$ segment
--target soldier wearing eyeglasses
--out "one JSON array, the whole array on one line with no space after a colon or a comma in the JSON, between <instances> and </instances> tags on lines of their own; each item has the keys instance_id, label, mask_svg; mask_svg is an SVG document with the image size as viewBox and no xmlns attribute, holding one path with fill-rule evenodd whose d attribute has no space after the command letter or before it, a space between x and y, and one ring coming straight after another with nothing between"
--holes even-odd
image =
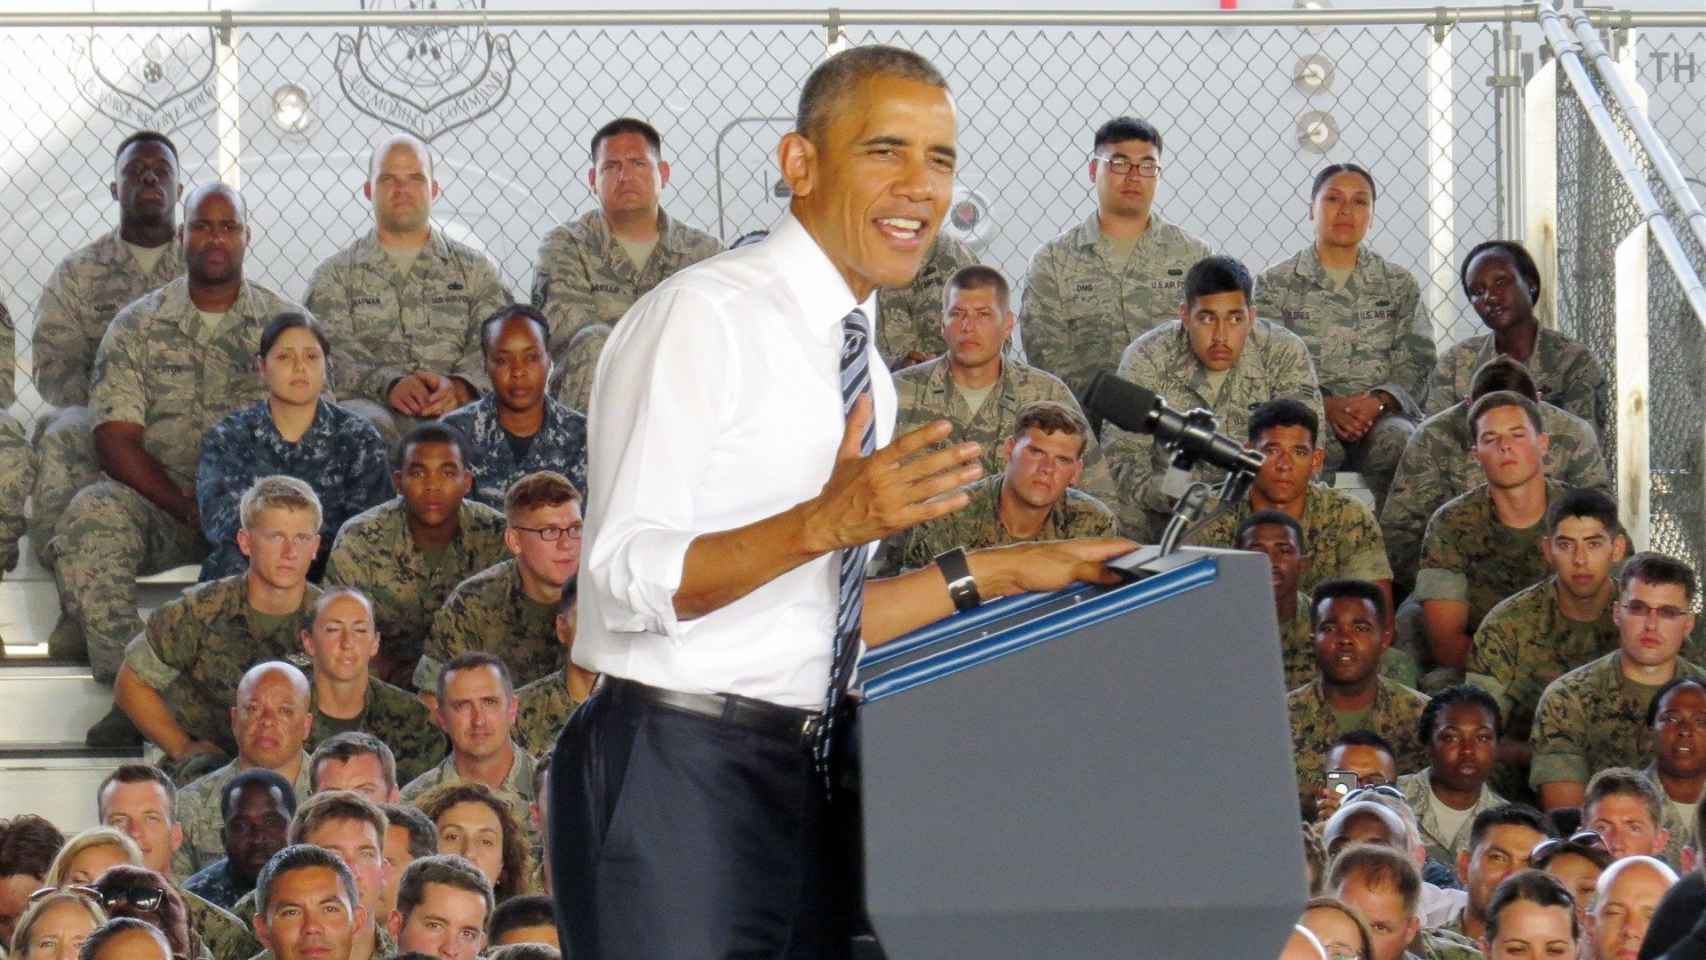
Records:
<instances>
[{"instance_id":1,"label":"soldier wearing eyeglasses","mask_svg":"<svg viewBox=\"0 0 1706 960\"><path fill-rule=\"evenodd\" d=\"M258 661L287 657L299 651L297 633L308 628L320 590L305 580L319 542L321 507L311 487L296 478L273 476L258 480L242 497L237 544L249 561L247 572L198 585L153 612L145 629L129 643L115 689L116 701L142 732L180 766L180 783L197 767L182 767L197 754L230 757L238 747L229 716L244 669Z\"/></svg>"},{"instance_id":2,"label":"soldier wearing eyeglasses","mask_svg":"<svg viewBox=\"0 0 1706 960\"><path fill-rule=\"evenodd\" d=\"M1639 553L1630 559L1620 575L1619 599L1612 611L1620 636L1619 649L1565 674L1546 688L1537 707L1531 742L1534 754L1529 778L1545 808L1582 805L1588 777L1607 767L1637 765L1644 754L1642 740L1650 705L1661 687L1677 677L1706 678L1706 670L1680 657L1681 648L1694 626L1693 600L1698 584L1693 570L1684 562L1658 553Z\"/></svg>"},{"instance_id":3,"label":"soldier wearing eyeglasses","mask_svg":"<svg viewBox=\"0 0 1706 960\"><path fill-rule=\"evenodd\" d=\"M555 619L563 585L575 576L579 565L582 529L581 493L561 474L544 470L517 480L506 493L504 542L512 557L458 584L436 616L413 679L424 700L435 707L433 692L443 665L461 653L481 651L501 656L516 684L526 684L562 666L562 651L555 634Z\"/></svg>"},{"instance_id":4,"label":"soldier wearing eyeglasses","mask_svg":"<svg viewBox=\"0 0 1706 960\"><path fill-rule=\"evenodd\" d=\"M1076 395L1081 395L1095 371L1114 367L1128 343L1174 316L1183 300L1185 274L1191 265L1211 253L1207 244L1154 212L1162 174L1163 137L1150 121L1120 116L1103 124L1095 133L1087 173L1097 195L1096 213L1041 248L1032 260L1026 279L1020 322L1021 335L1029 362L1062 378Z\"/></svg>"}]
</instances>

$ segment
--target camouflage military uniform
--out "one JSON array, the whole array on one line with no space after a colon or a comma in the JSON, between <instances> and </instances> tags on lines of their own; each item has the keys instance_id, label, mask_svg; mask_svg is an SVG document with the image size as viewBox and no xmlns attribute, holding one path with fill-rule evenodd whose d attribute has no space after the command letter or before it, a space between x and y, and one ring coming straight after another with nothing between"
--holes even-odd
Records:
<instances>
[{"instance_id":1,"label":"camouflage military uniform","mask_svg":"<svg viewBox=\"0 0 1706 960\"><path fill-rule=\"evenodd\" d=\"M1682 856L1684 850L1696 847L1697 816L1692 804L1687 807L1670 798L1659 775L1656 760L1642 771L1643 775L1657 787L1664 800L1660 827L1668 832L1667 844L1660 858L1680 874L1684 872Z\"/></svg>"},{"instance_id":2,"label":"camouflage military uniform","mask_svg":"<svg viewBox=\"0 0 1706 960\"><path fill-rule=\"evenodd\" d=\"M199 938L212 960L247 960L262 947L249 926L225 908L213 903L174 881L175 886L185 902L187 916L192 935Z\"/></svg>"},{"instance_id":3,"label":"camouflage military uniform","mask_svg":"<svg viewBox=\"0 0 1706 960\"><path fill-rule=\"evenodd\" d=\"M1473 818L1483 811L1506 803L1505 799L1484 784L1467 818L1452 837L1443 834L1434 804L1438 798L1431 797L1431 766L1417 772L1400 776L1396 784L1416 818L1428 857L1449 865L1456 865L1458 853L1468 849Z\"/></svg>"},{"instance_id":4,"label":"camouflage military uniform","mask_svg":"<svg viewBox=\"0 0 1706 960\"><path fill-rule=\"evenodd\" d=\"M502 787L494 792L509 805L519 823L527 826L532 834L529 806L536 800L533 790L536 762L528 752L512 740L513 762ZM457 782L463 779L455 768L455 754L453 750L438 764L406 784L400 792L403 802L417 805L423 795L442 784Z\"/></svg>"},{"instance_id":5,"label":"camouflage military uniform","mask_svg":"<svg viewBox=\"0 0 1706 960\"><path fill-rule=\"evenodd\" d=\"M944 232L940 231L909 286L879 290L878 294L876 331L879 353L891 367L914 352L940 357L947 348L941 332L944 292L947 282L958 269L978 263L977 257L964 243Z\"/></svg>"},{"instance_id":6,"label":"camouflage military uniform","mask_svg":"<svg viewBox=\"0 0 1706 960\"><path fill-rule=\"evenodd\" d=\"M1329 579L1348 578L1376 581L1390 579L1392 572L1386 557L1382 535L1374 516L1367 506L1342 491L1312 481L1307 486L1301 523L1305 533L1310 566L1299 575L1298 591L1312 597L1315 587ZM1238 526L1256 510L1247 498L1190 537L1187 542L1197 545L1232 548Z\"/></svg>"},{"instance_id":7,"label":"camouflage military uniform","mask_svg":"<svg viewBox=\"0 0 1706 960\"><path fill-rule=\"evenodd\" d=\"M1082 395L1095 371L1114 367L1129 343L1177 315L1182 302L1184 277L1188 269L1211 252L1207 244L1153 213L1148 227L1124 263L1100 231L1098 213L1043 246L1033 258L1026 277L1020 321L1022 341L1030 363L1061 378L1076 395Z\"/></svg>"},{"instance_id":8,"label":"camouflage military uniform","mask_svg":"<svg viewBox=\"0 0 1706 960\"><path fill-rule=\"evenodd\" d=\"M202 439L212 425L231 411L263 399L267 390L254 371L254 353L265 325L278 314L302 308L246 280L219 328L208 337L189 294L188 279L180 278L130 304L113 319L97 353L91 407L93 423L123 422L143 426L142 445L181 490L192 490ZM97 681L111 682L128 642L140 629L134 578L203 558L207 549L199 531L189 528L132 489L114 480L103 480L81 490L61 518L51 546L58 561L55 571L61 602L87 638L88 654Z\"/></svg>"},{"instance_id":9,"label":"camouflage military uniform","mask_svg":"<svg viewBox=\"0 0 1706 960\"><path fill-rule=\"evenodd\" d=\"M374 229L320 264L311 276L305 303L324 325L333 348L331 372L337 394L354 410L371 420L393 446L399 429L390 409L388 393L397 381L419 370L463 378L480 391L489 390L478 329L484 319L512 299L487 255L446 237L435 228L406 275L398 272Z\"/></svg>"},{"instance_id":10,"label":"camouflage military uniform","mask_svg":"<svg viewBox=\"0 0 1706 960\"><path fill-rule=\"evenodd\" d=\"M561 348L563 357L558 366L555 399L564 406L577 411L589 412L593 379L600 353L613 332L612 325L599 323L586 325L572 335L566 347Z\"/></svg>"},{"instance_id":11,"label":"camouflage military uniform","mask_svg":"<svg viewBox=\"0 0 1706 960\"><path fill-rule=\"evenodd\" d=\"M431 713L421 701L412 694L370 675L362 711L357 717L347 719L331 718L318 709L317 693L310 696L313 724L303 749L311 751L321 742L337 734L352 731L368 732L382 739L394 752L398 783L407 782L441 761L448 749L443 733L433 720Z\"/></svg>"},{"instance_id":12,"label":"camouflage military uniform","mask_svg":"<svg viewBox=\"0 0 1706 960\"><path fill-rule=\"evenodd\" d=\"M1425 419L1406 445L1379 517L1388 553L1398 583L1406 593L1414 584L1426 523L1440 506L1457 494L1484 481L1484 472L1471 453L1473 443L1466 417L1470 404L1465 400ZM1542 427L1551 440L1542 464L1546 474L1568 487L1590 487L1611 493L1611 481L1593 425L1544 401L1540 406Z\"/></svg>"},{"instance_id":13,"label":"camouflage military uniform","mask_svg":"<svg viewBox=\"0 0 1706 960\"><path fill-rule=\"evenodd\" d=\"M1466 601L1469 606L1468 630L1473 634L1489 611L1506 598L1547 577L1551 572L1538 546L1546 530L1543 520L1526 529L1516 530L1500 524L1487 484L1483 483L1443 505L1428 523L1414 597L1417 601L1438 600ZM1546 498L1549 504L1566 492L1562 485L1548 478Z\"/></svg>"},{"instance_id":14,"label":"camouflage military uniform","mask_svg":"<svg viewBox=\"0 0 1706 960\"><path fill-rule=\"evenodd\" d=\"M434 616L432 628L413 679L418 690L433 691L442 667L458 654L471 651L488 651L503 658L515 685L522 686L562 666L562 648L555 634L556 603L541 604L528 597L523 589L518 560L510 559L471 576L456 587Z\"/></svg>"},{"instance_id":15,"label":"camouflage military uniform","mask_svg":"<svg viewBox=\"0 0 1706 960\"><path fill-rule=\"evenodd\" d=\"M362 590L373 603L382 654L394 660L413 663L423 651L434 613L461 581L509 556L503 541L505 522L500 512L466 499L458 506L459 528L455 538L442 550L427 552L416 545L408 529L406 504L399 496L350 519L338 533L322 581L325 586L352 586Z\"/></svg>"},{"instance_id":16,"label":"camouflage military uniform","mask_svg":"<svg viewBox=\"0 0 1706 960\"><path fill-rule=\"evenodd\" d=\"M247 602L246 574L194 585L150 614L145 629L128 643L124 661L140 679L165 699L179 725L191 738L215 743L230 756L237 752L228 709L235 705L236 689L245 672L257 662L288 657L301 650L299 631L309 628L320 590L308 583L296 617L263 624Z\"/></svg>"},{"instance_id":17,"label":"camouflage military uniform","mask_svg":"<svg viewBox=\"0 0 1706 960\"><path fill-rule=\"evenodd\" d=\"M376 941L370 960L394 960L399 954L399 948L385 927L385 921L375 917L373 928ZM252 893L245 899L246 921L252 923L256 908L256 899ZM253 955L249 960L275 960L275 954L270 950L264 950Z\"/></svg>"},{"instance_id":18,"label":"camouflage military uniform","mask_svg":"<svg viewBox=\"0 0 1706 960\"><path fill-rule=\"evenodd\" d=\"M1242 350L1217 391L1209 384L1208 371L1191 350L1183 324L1175 318L1138 338L1125 351L1119 366L1119 376L1150 388L1177 409L1208 408L1218 417L1219 430L1234 437L1246 437L1252 409L1273 399L1288 398L1302 402L1324 419L1321 397L1306 345L1295 334L1257 319ZM1143 539L1158 531L1173 506L1173 497L1162 491L1162 479L1168 471L1168 457L1149 436L1133 435L1109 424L1103 428L1103 442L1120 494L1115 507L1125 534ZM1217 481L1221 474L1201 465L1192 474L1197 481Z\"/></svg>"},{"instance_id":19,"label":"camouflage military uniform","mask_svg":"<svg viewBox=\"0 0 1706 960\"><path fill-rule=\"evenodd\" d=\"M1585 623L1566 618L1558 606L1558 577L1552 576L1520 591L1490 609L1475 632L1467 663L1467 681L1491 693L1500 705L1507 735L1526 740L1530 732L1536 707L1545 688L1562 675L1619 648L1620 638L1609 603L1596 622Z\"/></svg>"},{"instance_id":20,"label":"camouflage military uniform","mask_svg":"<svg viewBox=\"0 0 1706 960\"><path fill-rule=\"evenodd\" d=\"M1380 418L1371 432L1347 447L1327 422L1322 424L1327 470L1350 467L1359 470L1378 501L1383 501L1406 440L1421 417L1427 379L1437 360L1430 321L1421 301L1419 286L1411 274L1364 248L1358 248L1356 264L1342 288L1336 288L1321 263L1314 245L1267 270L1257 278L1254 298L1256 315L1300 335L1309 348L1324 395L1349 396L1379 390L1392 395L1400 409Z\"/></svg>"},{"instance_id":21,"label":"camouflage military uniform","mask_svg":"<svg viewBox=\"0 0 1706 960\"><path fill-rule=\"evenodd\" d=\"M18 561L18 541L26 531L25 502L30 493L36 477L35 457L22 424L5 411L15 400L15 329L13 321L4 304L0 303L0 356L6 362L0 363L0 570L11 570Z\"/></svg>"},{"instance_id":22,"label":"camouflage military uniform","mask_svg":"<svg viewBox=\"0 0 1706 960\"><path fill-rule=\"evenodd\" d=\"M116 229L70 254L59 263L44 285L37 309L32 343L33 383L43 399L61 409L49 418L47 427L38 437L40 467L34 485L29 531L35 552L49 565L53 558L48 548L58 519L77 491L102 477L94 449L88 406L96 351L111 320L123 307L185 273L181 246L172 240L151 270L145 272Z\"/></svg>"},{"instance_id":23,"label":"camouflage military uniform","mask_svg":"<svg viewBox=\"0 0 1706 960\"><path fill-rule=\"evenodd\" d=\"M1318 678L1290 692L1287 701L1299 792L1312 801L1315 791L1324 782L1326 757L1332 745L1342 733L1335 712L1326 699L1322 681ZM1383 678L1378 678L1374 701L1368 712L1368 728L1386 738L1394 747L1396 768L1401 774L1426 767L1428 755L1417 739L1417 725L1429 698L1421 692Z\"/></svg>"},{"instance_id":24,"label":"camouflage military uniform","mask_svg":"<svg viewBox=\"0 0 1706 960\"><path fill-rule=\"evenodd\" d=\"M1529 782L1537 789L1549 782L1586 782L1593 774L1608 767L1637 765L1647 752L1643 749L1647 711L1658 686L1637 685L1623 678L1620 649L1566 673L1547 687L1537 706L1531 738L1534 753ZM1681 657L1676 660L1676 675L1706 679L1706 671Z\"/></svg>"},{"instance_id":25,"label":"camouflage military uniform","mask_svg":"<svg viewBox=\"0 0 1706 960\"><path fill-rule=\"evenodd\" d=\"M234 904L254 887L239 888L238 882L230 869L230 860L226 857L222 857L197 872L183 883L184 890L194 893L222 909L231 910Z\"/></svg>"},{"instance_id":26,"label":"camouflage military uniform","mask_svg":"<svg viewBox=\"0 0 1706 960\"><path fill-rule=\"evenodd\" d=\"M520 747L543 762L548 762L557 739L569 716L581 704L568 691L564 669L559 669L517 689L518 713L511 734Z\"/></svg>"},{"instance_id":27,"label":"camouflage military uniform","mask_svg":"<svg viewBox=\"0 0 1706 960\"><path fill-rule=\"evenodd\" d=\"M376 428L355 414L321 398L309 429L295 442L286 441L278 431L266 401L237 411L215 424L204 439L197 471L196 491L203 532L212 549L202 566L201 579L208 580L245 571L248 563L236 544L241 498L257 478L282 474L304 480L316 491L322 508L322 551L328 551L340 527L347 519L388 499L391 494L388 452Z\"/></svg>"},{"instance_id":28,"label":"camouflage military uniform","mask_svg":"<svg viewBox=\"0 0 1706 960\"><path fill-rule=\"evenodd\" d=\"M1049 373L1004 357L999 379L978 409L973 412L950 376L946 357L905 368L893 375L897 396L896 437L938 419L947 419L955 426L949 442L977 442L982 448L982 465L987 476L1001 473L1006 467L1001 448L1014 433L1020 409L1035 401L1055 401L1084 416L1081 408L1063 382ZM1084 468L1076 487L1110 504L1117 492L1098 441L1094 435L1087 437L1083 456Z\"/></svg>"},{"instance_id":29,"label":"camouflage military uniform","mask_svg":"<svg viewBox=\"0 0 1706 960\"><path fill-rule=\"evenodd\" d=\"M1419 960L1484 960L1483 955L1466 936L1440 928L1422 930L1404 957Z\"/></svg>"},{"instance_id":30,"label":"camouflage military uniform","mask_svg":"<svg viewBox=\"0 0 1706 960\"><path fill-rule=\"evenodd\" d=\"M1000 494L1006 476L997 474L963 488L970 495L970 503L960 511L895 534L879 545L871 562L872 576L890 576L929 565L940 554L959 545L971 550L1023 541L1009 534L999 515ZM1068 487L1063 498L1055 503L1041 529L1030 541L1046 541L1117 535L1117 521L1109 507L1089 495Z\"/></svg>"},{"instance_id":31,"label":"camouflage military uniform","mask_svg":"<svg viewBox=\"0 0 1706 960\"><path fill-rule=\"evenodd\" d=\"M223 821L220 810L220 795L224 787L247 765L236 759L179 789L174 806L174 819L183 826L184 842L175 855L172 864L174 875L189 876L224 856L224 845L221 836ZM293 786L294 796L300 800L311 796L308 754L303 752Z\"/></svg>"},{"instance_id":32,"label":"camouflage military uniform","mask_svg":"<svg viewBox=\"0 0 1706 960\"><path fill-rule=\"evenodd\" d=\"M1608 381L1603 369L1585 346L1556 330L1540 328L1532 354L1525 365L1535 380L1541 399L1563 409L1593 425L1598 435L1605 436L1611 416ZM1431 378L1426 406L1427 414L1435 414L1468 397L1474 372L1483 364L1497 355L1493 335L1489 333L1461 341L1449 348L1440 358Z\"/></svg>"},{"instance_id":33,"label":"camouflage military uniform","mask_svg":"<svg viewBox=\"0 0 1706 960\"><path fill-rule=\"evenodd\" d=\"M529 440L525 456L518 458L508 433L499 422L496 397L489 393L480 399L445 416L443 422L460 430L471 443L468 467L475 479L471 498L502 511L506 491L513 482L530 473L550 469L566 476L584 496L586 489L586 457L587 437L586 418L578 411L567 407L548 397L544 398L545 413L540 429Z\"/></svg>"},{"instance_id":34,"label":"camouflage military uniform","mask_svg":"<svg viewBox=\"0 0 1706 960\"><path fill-rule=\"evenodd\" d=\"M1288 622L1279 625L1283 673L1285 689L1289 691L1309 683L1317 674L1317 667L1311 618L1309 597L1299 591L1297 596L1295 613Z\"/></svg>"}]
</instances>

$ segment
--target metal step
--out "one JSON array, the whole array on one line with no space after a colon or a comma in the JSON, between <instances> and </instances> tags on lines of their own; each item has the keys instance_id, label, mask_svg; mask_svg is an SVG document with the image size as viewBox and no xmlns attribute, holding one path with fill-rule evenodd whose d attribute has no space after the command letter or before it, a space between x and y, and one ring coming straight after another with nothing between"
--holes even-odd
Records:
<instances>
[{"instance_id":1,"label":"metal step","mask_svg":"<svg viewBox=\"0 0 1706 960\"><path fill-rule=\"evenodd\" d=\"M0 751L40 749L45 745L73 745L80 750L86 730L108 713L112 703L112 690L94 681L87 665L49 661L43 658L10 657L0 661Z\"/></svg>"},{"instance_id":2,"label":"metal step","mask_svg":"<svg viewBox=\"0 0 1706 960\"><path fill-rule=\"evenodd\" d=\"M0 808L8 817L29 812L45 817L67 835L97 825L96 790L103 779L119 764L141 758L141 752L91 751L78 742L73 744L37 744L25 749L15 745L0 750Z\"/></svg>"}]
</instances>

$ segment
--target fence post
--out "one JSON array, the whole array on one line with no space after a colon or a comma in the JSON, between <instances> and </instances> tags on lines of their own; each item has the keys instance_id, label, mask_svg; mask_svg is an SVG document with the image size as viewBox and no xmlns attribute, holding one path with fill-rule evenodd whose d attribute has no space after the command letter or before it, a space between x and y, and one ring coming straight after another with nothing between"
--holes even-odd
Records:
<instances>
[{"instance_id":1,"label":"fence post","mask_svg":"<svg viewBox=\"0 0 1706 960\"><path fill-rule=\"evenodd\" d=\"M1522 228L1526 245L1535 259L1541 278L1541 298L1535 309L1543 326L1558 327L1561 319L1557 312L1557 292L1559 288L1557 200L1559 167L1557 117L1557 60L1549 59L1542 63L1527 84L1522 122L1525 218ZM1578 336L1580 331L1566 331Z\"/></svg>"},{"instance_id":2,"label":"fence post","mask_svg":"<svg viewBox=\"0 0 1706 960\"><path fill-rule=\"evenodd\" d=\"M1643 221L1618 246L1615 254L1616 388L1616 484L1620 512L1632 550L1647 550L1651 541L1651 472L1649 434L1650 417L1649 390L1648 257L1650 230Z\"/></svg>"},{"instance_id":3,"label":"fence post","mask_svg":"<svg viewBox=\"0 0 1706 960\"><path fill-rule=\"evenodd\" d=\"M240 92L241 65L238 51L239 33L231 24L231 13L227 9L223 14L224 24L216 31L218 39L215 50L216 66L216 127L218 147L218 168L220 181L236 190L241 188L241 159L242 145L241 122L242 102Z\"/></svg>"},{"instance_id":4,"label":"fence post","mask_svg":"<svg viewBox=\"0 0 1706 960\"><path fill-rule=\"evenodd\" d=\"M1455 314L1450 293L1458 284L1454 260L1456 231L1454 222L1455 202L1454 144L1453 31L1449 23L1443 21L1434 27L1425 69L1426 108L1425 115L1425 167L1427 210L1427 253L1429 282L1423 285L1435 332L1450 331Z\"/></svg>"}]
</instances>

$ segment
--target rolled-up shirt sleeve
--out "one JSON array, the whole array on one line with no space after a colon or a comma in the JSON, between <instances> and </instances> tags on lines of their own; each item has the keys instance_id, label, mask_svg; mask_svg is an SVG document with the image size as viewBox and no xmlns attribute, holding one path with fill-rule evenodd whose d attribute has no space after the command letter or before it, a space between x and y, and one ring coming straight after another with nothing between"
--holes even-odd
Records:
<instances>
[{"instance_id":1,"label":"rolled-up shirt sleeve","mask_svg":"<svg viewBox=\"0 0 1706 960\"><path fill-rule=\"evenodd\" d=\"M686 552L695 538L712 531L697 514L694 484L705 474L719 436L739 426L728 422L742 363L725 317L709 299L690 290L672 289L643 299L617 326L598 363L589 415L588 482L593 493L589 503L584 574L601 598L594 606L605 630L615 633L652 633L680 640L685 632L674 611L674 596L682 581Z\"/></svg>"}]
</instances>

